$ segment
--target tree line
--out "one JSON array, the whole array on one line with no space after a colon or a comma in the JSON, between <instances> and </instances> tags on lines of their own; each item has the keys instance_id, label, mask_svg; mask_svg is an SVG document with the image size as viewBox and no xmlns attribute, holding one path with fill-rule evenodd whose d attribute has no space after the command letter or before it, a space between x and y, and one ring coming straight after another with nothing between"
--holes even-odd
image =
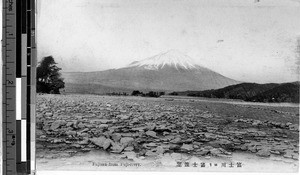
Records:
<instances>
[{"instance_id":1,"label":"tree line","mask_svg":"<svg viewBox=\"0 0 300 175\"><path fill-rule=\"evenodd\" d=\"M115 96L128 96L129 94L125 92L113 92L111 93L106 93L106 95Z\"/></svg>"},{"instance_id":2,"label":"tree line","mask_svg":"<svg viewBox=\"0 0 300 175\"><path fill-rule=\"evenodd\" d=\"M138 90L134 90L131 94L132 96L136 96L149 97L159 97L166 94L164 93L166 92L159 91L161 92L155 91L150 91L146 93L143 92Z\"/></svg>"}]
</instances>

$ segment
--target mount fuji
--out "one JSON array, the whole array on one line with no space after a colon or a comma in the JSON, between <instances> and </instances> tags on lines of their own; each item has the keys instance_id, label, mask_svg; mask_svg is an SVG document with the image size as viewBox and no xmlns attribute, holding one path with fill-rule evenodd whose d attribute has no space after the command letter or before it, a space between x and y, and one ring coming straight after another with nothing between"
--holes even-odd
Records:
<instances>
[{"instance_id":1,"label":"mount fuji","mask_svg":"<svg viewBox=\"0 0 300 175\"><path fill-rule=\"evenodd\" d=\"M177 70L181 69L182 70L187 69L185 70L194 69L198 67L190 57L181 53L178 51L174 50L170 50L170 51L160 54L154 56L140 61L136 61L130 64L128 67L142 67L146 69L153 70L157 70L162 69L165 67L172 67L177 69Z\"/></svg>"},{"instance_id":2,"label":"mount fuji","mask_svg":"<svg viewBox=\"0 0 300 175\"><path fill-rule=\"evenodd\" d=\"M80 72L64 73L61 75L65 78L66 86L66 90L71 89L76 92L72 86L78 86L82 87L87 85L84 90L93 93L105 93L115 91L147 90L158 90L170 92L173 91L199 90L216 89L240 83L240 82L226 77L203 66L196 64L190 57L176 50L172 50L142 60L133 62L127 66L122 68L95 72ZM93 87L93 90L89 90L88 86Z\"/></svg>"}]
</instances>

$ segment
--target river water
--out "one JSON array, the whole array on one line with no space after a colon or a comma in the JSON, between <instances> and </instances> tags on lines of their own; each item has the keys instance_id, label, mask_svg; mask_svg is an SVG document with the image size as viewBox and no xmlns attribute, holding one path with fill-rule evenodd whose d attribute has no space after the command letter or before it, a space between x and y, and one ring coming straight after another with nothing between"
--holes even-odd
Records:
<instances>
[{"instance_id":1,"label":"river water","mask_svg":"<svg viewBox=\"0 0 300 175\"><path fill-rule=\"evenodd\" d=\"M239 100L225 99L206 98L200 97L193 97L175 96L165 96L161 98L169 99L182 100L192 100L201 102L220 103L232 104L239 105L244 105L261 106L279 107L299 107L299 104L295 103L271 103L253 102L248 102Z\"/></svg>"}]
</instances>

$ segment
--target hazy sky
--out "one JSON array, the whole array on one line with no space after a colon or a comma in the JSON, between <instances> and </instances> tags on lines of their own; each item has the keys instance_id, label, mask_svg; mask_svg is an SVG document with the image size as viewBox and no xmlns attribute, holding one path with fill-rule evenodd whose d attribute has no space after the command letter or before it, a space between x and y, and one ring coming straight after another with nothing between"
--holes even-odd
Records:
<instances>
[{"instance_id":1,"label":"hazy sky","mask_svg":"<svg viewBox=\"0 0 300 175\"><path fill-rule=\"evenodd\" d=\"M235 80L263 83L270 82L284 82L297 80L297 63L296 50L297 38L300 38L300 4L298 0L261 0L257 3L253 0L38 0L39 5L38 14L37 36L38 48L38 60L44 56L53 55L59 66L65 71L95 71L123 67L134 61L143 59L171 49L176 49L190 56L198 63Z\"/></svg>"}]
</instances>

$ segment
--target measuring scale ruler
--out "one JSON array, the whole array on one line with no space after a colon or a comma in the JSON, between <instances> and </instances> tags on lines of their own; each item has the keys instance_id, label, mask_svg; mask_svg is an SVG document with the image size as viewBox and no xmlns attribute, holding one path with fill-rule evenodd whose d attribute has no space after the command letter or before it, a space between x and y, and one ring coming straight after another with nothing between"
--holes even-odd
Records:
<instances>
[{"instance_id":1,"label":"measuring scale ruler","mask_svg":"<svg viewBox=\"0 0 300 175\"><path fill-rule=\"evenodd\" d=\"M3 140L2 147L3 160L2 161L2 174L5 175L28 174L35 174L35 106L36 100L35 96L36 86L36 54L35 31L35 0L3 0L3 13L2 20L3 24L2 35L2 41L3 77L2 86L3 92L2 97L3 101L2 108L3 112L2 119Z\"/></svg>"}]
</instances>

